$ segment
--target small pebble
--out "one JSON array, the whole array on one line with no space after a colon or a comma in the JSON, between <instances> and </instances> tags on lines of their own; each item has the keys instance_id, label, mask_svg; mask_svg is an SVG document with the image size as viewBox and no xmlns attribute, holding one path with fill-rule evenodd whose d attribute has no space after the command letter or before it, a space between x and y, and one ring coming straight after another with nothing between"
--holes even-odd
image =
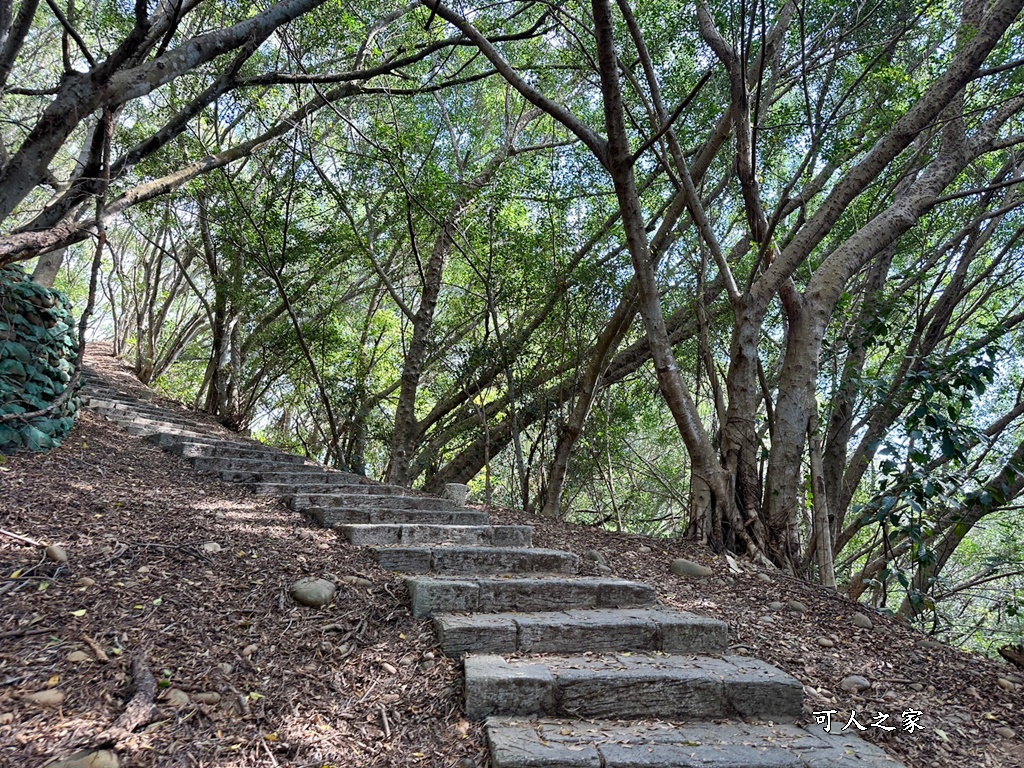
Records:
<instances>
[{"instance_id":1,"label":"small pebble","mask_svg":"<svg viewBox=\"0 0 1024 768\"><path fill-rule=\"evenodd\" d=\"M997 678L997 685L1005 691L1012 692L1016 689L1016 685L1008 679L1001 677Z\"/></svg>"},{"instance_id":2,"label":"small pebble","mask_svg":"<svg viewBox=\"0 0 1024 768\"><path fill-rule=\"evenodd\" d=\"M637 550L638 553L644 554L648 554L653 552L652 548L647 546L640 546Z\"/></svg>"},{"instance_id":3,"label":"small pebble","mask_svg":"<svg viewBox=\"0 0 1024 768\"><path fill-rule=\"evenodd\" d=\"M873 629L873 623L869 617L863 613L857 612L851 618L852 623L859 628L868 629Z\"/></svg>"},{"instance_id":4,"label":"small pebble","mask_svg":"<svg viewBox=\"0 0 1024 768\"><path fill-rule=\"evenodd\" d=\"M389 674L395 675L398 671L396 667L387 662L382 662L381 666L383 670Z\"/></svg>"},{"instance_id":5,"label":"small pebble","mask_svg":"<svg viewBox=\"0 0 1024 768\"><path fill-rule=\"evenodd\" d=\"M181 690L176 688L169 688L164 695L164 699L168 705L174 708L180 708L189 704L191 700L188 694Z\"/></svg>"},{"instance_id":6,"label":"small pebble","mask_svg":"<svg viewBox=\"0 0 1024 768\"><path fill-rule=\"evenodd\" d=\"M827 637L819 637L815 640L819 646L825 648L833 648L835 644L834 641Z\"/></svg>"},{"instance_id":7,"label":"small pebble","mask_svg":"<svg viewBox=\"0 0 1024 768\"><path fill-rule=\"evenodd\" d=\"M216 692L199 692L191 694L191 699L196 703L210 705L214 705L219 704L222 698L220 693Z\"/></svg>"},{"instance_id":8,"label":"small pebble","mask_svg":"<svg viewBox=\"0 0 1024 768\"><path fill-rule=\"evenodd\" d=\"M65 693L58 689L49 689L28 694L23 697L23 700L45 707L58 707L62 705L65 699Z\"/></svg>"},{"instance_id":9,"label":"small pebble","mask_svg":"<svg viewBox=\"0 0 1024 768\"><path fill-rule=\"evenodd\" d=\"M594 549L586 551L584 555L585 559L606 565L608 564L606 556L601 551Z\"/></svg>"},{"instance_id":10,"label":"small pebble","mask_svg":"<svg viewBox=\"0 0 1024 768\"><path fill-rule=\"evenodd\" d=\"M81 663L87 661L91 658L86 652L79 650L68 653L67 660L72 663Z\"/></svg>"},{"instance_id":11,"label":"small pebble","mask_svg":"<svg viewBox=\"0 0 1024 768\"><path fill-rule=\"evenodd\" d=\"M76 586L85 587L89 587L94 586L97 582L93 579L89 577L85 576L80 578L75 582Z\"/></svg>"},{"instance_id":12,"label":"small pebble","mask_svg":"<svg viewBox=\"0 0 1024 768\"><path fill-rule=\"evenodd\" d=\"M670 569L673 573L680 576L700 577L707 577L713 575L713 570L696 562L683 558L677 558L671 562Z\"/></svg>"},{"instance_id":13,"label":"small pebble","mask_svg":"<svg viewBox=\"0 0 1024 768\"><path fill-rule=\"evenodd\" d=\"M806 613L808 609L806 605L799 601L795 600L792 600L787 603L788 610L798 613L802 614Z\"/></svg>"},{"instance_id":14,"label":"small pebble","mask_svg":"<svg viewBox=\"0 0 1024 768\"><path fill-rule=\"evenodd\" d=\"M242 656L247 658L250 657L257 652L258 648L258 644L250 644L243 649L241 653Z\"/></svg>"},{"instance_id":15,"label":"small pebble","mask_svg":"<svg viewBox=\"0 0 1024 768\"><path fill-rule=\"evenodd\" d=\"M222 548L220 544L216 542L206 542L200 545L200 549L204 552L208 554L213 554L221 552Z\"/></svg>"},{"instance_id":16,"label":"small pebble","mask_svg":"<svg viewBox=\"0 0 1024 768\"><path fill-rule=\"evenodd\" d=\"M784 604L778 601L774 601L769 604L769 609L773 611L780 611L784 608Z\"/></svg>"},{"instance_id":17,"label":"small pebble","mask_svg":"<svg viewBox=\"0 0 1024 768\"><path fill-rule=\"evenodd\" d=\"M840 686L843 690L856 693L869 689L872 685L867 679L859 675L851 675L846 677L841 681Z\"/></svg>"},{"instance_id":18,"label":"small pebble","mask_svg":"<svg viewBox=\"0 0 1024 768\"><path fill-rule=\"evenodd\" d=\"M755 575L759 580L767 584L772 584L772 578L767 574L763 572L759 572Z\"/></svg>"},{"instance_id":19,"label":"small pebble","mask_svg":"<svg viewBox=\"0 0 1024 768\"><path fill-rule=\"evenodd\" d=\"M45 555L52 561L60 563L68 563L68 556L64 549L57 545L51 544L45 548Z\"/></svg>"},{"instance_id":20,"label":"small pebble","mask_svg":"<svg viewBox=\"0 0 1024 768\"><path fill-rule=\"evenodd\" d=\"M78 752L64 759L47 764L47 768L119 768L119 759L115 752L105 750L98 751L86 751Z\"/></svg>"},{"instance_id":21,"label":"small pebble","mask_svg":"<svg viewBox=\"0 0 1024 768\"><path fill-rule=\"evenodd\" d=\"M1003 738L1008 739L1014 739L1016 735L1015 731L1011 728L1004 726L995 729L995 732Z\"/></svg>"},{"instance_id":22,"label":"small pebble","mask_svg":"<svg viewBox=\"0 0 1024 768\"><path fill-rule=\"evenodd\" d=\"M230 674L233 670L233 665L225 662L226 663L219 663L216 668L226 675Z\"/></svg>"}]
</instances>

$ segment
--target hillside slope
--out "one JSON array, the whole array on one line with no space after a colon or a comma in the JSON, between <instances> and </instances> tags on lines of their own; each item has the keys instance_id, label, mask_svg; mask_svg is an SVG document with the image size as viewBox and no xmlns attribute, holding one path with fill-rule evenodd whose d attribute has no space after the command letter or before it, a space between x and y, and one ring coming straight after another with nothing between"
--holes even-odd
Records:
<instances>
[{"instance_id":1,"label":"hillside slope","mask_svg":"<svg viewBox=\"0 0 1024 768\"><path fill-rule=\"evenodd\" d=\"M64 447L48 456L14 456L0 471L0 528L64 547L68 564L41 561L40 551L0 536L0 765L34 767L94 744L129 703L145 663L157 680L158 710L148 727L118 742L122 765L296 766L485 765L480 727L463 720L457 666L437 653L430 623L411 619L399 577L376 566L369 555L267 498L201 476L182 462L88 413ZM533 523L536 545L573 550L598 574L587 552L600 551L616 575L650 581L669 605L728 620L734 650L765 657L805 683L807 714L830 710L845 723L852 711L867 729L862 734L914 766L1024 766L1024 690L1018 670L934 644L890 618L871 615L872 629L854 626L855 605L813 587L742 564L739 575L697 546L542 522L508 510L493 510L493 521ZM288 584L306 574L347 582L332 605L322 609L299 608L287 595ZM716 575L695 581L669 573L669 563L680 556L708 564ZM65 693L61 707L41 706L24 698L49 689ZM839 685L851 673L865 677L872 687L855 696ZM920 731L902 730L903 712L920 712ZM887 713L889 731L870 725ZM107 374L129 383L107 362Z\"/></svg>"}]
</instances>

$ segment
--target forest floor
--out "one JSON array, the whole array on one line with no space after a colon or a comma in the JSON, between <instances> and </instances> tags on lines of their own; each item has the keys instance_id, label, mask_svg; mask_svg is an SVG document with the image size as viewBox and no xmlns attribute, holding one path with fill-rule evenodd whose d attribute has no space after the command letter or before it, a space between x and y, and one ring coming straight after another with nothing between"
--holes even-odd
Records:
<instances>
[{"instance_id":1,"label":"forest floor","mask_svg":"<svg viewBox=\"0 0 1024 768\"><path fill-rule=\"evenodd\" d=\"M183 461L122 432L98 416L86 412L63 447L46 455L16 455L0 465L0 528L63 547L67 563L50 562L35 549L0 535L0 767L37 768L56 758L114 741L124 766L333 766L357 768L384 766L487 766L482 728L463 719L459 666L438 653L430 622L411 619L401 578L376 566L369 554L308 523L279 503L199 475ZM834 594L740 562L740 575L696 544L615 533L545 521L507 510L492 510L494 522L535 524L535 546L602 552L615 575L653 583L667 604L729 621L734 650L767 659L804 682L808 712L834 710L833 721L843 725L854 713L865 738L881 744L910 768L1024 767L1024 675L1016 668L932 642L893 618L871 614L874 629L858 629L850 619L861 608ZM144 684L147 669L154 676L157 710L135 734L105 734ZM340 585L334 602L320 610L297 606L286 594L291 581L306 575L330 578ZM671 574L668 564L678 556L700 561L716 573L699 581ZM840 689L840 680L854 673L870 680L871 688L856 695ZM771 603L799 601L806 611L772 610ZM584 574L598 574L596 563L584 558ZM912 718L921 728L904 730Z\"/></svg>"}]
</instances>

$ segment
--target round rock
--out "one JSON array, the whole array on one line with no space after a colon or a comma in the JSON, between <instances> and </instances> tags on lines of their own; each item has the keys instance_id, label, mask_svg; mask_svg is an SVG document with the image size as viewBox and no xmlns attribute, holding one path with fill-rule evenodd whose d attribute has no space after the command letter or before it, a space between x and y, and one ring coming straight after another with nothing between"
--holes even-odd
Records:
<instances>
[{"instance_id":1,"label":"round rock","mask_svg":"<svg viewBox=\"0 0 1024 768\"><path fill-rule=\"evenodd\" d=\"M767 584L772 584L772 579L767 573L761 572L757 572L756 576L759 580Z\"/></svg>"},{"instance_id":2,"label":"round rock","mask_svg":"<svg viewBox=\"0 0 1024 768\"><path fill-rule=\"evenodd\" d=\"M584 557L599 564L608 565L607 557L601 552L595 549L585 551Z\"/></svg>"},{"instance_id":3,"label":"round rock","mask_svg":"<svg viewBox=\"0 0 1024 768\"><path fill-rule=\"evenodd\" d=\"M325 579L307 577L294 582L289 589L290 595L297 603L312 607L318 607L328 604L334 597L336 590L334 583Z\"/></svg>"},{"instance_id":4,"label":"round rock","mask_svg":"<svg viewBox=\"0 0 1024 768\"><path fill-rule=\"evenodd\" d=\"M867 615L858 612L853 614L851 621L857 627L864 629L873 629L873 622Z\"/></svg>"},{"instance_id":5,"label":"round rock","mask_svg":"<svg viewBox=\"0 0 1024 768\"><path fill-rule=\"evenodd\" d=\"M833 648L835 644L834 641L827 637L821 636L816 639L817 645L823 648Z\"/></svg>"},{"instance_id":6,"label":"round rock","mask_svg":"<svg viewBox=\"0 0 1024 768\"><path fill-rule=\"evenodd\" d=\"M221 552L222 548L220 544L212 541L208 541L200 545L200 549L204 552L208 554L215 554Z\"/></svg>"},{"instance_id":7,"label":"round rock","mask_svg":"<svg viewBox=\"0 0 1024 768\"><path fill-rule=\"evenodd\" d=\"M843 690L850 692L857 693L861 692L870 688L872 684L867 679L859 675L851 675L846 677L841 681L840 686Z\"/></svg>"},{"instance_id":8,"label":"round rock","mask_svg":"<svg viewBox=\"0 0 1024 768\"><path fill-rule=\"evenodd\" d=\"M642 546L638 547L637 552L643 554L648 554L653 551L651 547L642 545Z\"/></svg>"},{"instance_id":9,"label":"round rock","mask_svg":"<svg viewBox=\"0 0 1024 768\"><path fill-rule=\"evenodd\" d=\"M997 680L997 685L1005 691L1012 692L1016 689L1016 685L1011 681L1000 676Z\"/></svg>"},{"instance_id":10,"label":"round rock","mask_svg":"<svg viewBox=\"0 0 1024 768\"><path fill-rule=\"evenodd\" d=\"M68 653L67 660L72 663L81 663L89 660L90 656L86 652L79 650Z\"/></svg>"},{"instance_id":11,"label":"round rock","mask_svg":"<svg viewBox=\"0 0 1024 768\"><path fill-rule=\"evenodd\" d=\"M65 693L58 689L48 689L28 694L23 697L23 700L45 707L58 707L62 705L65 699Z\"/></svg>"},{"instance_id":12,"label":"round rock","mask_svg":"<svg viewBox=\"0 0 1024 768\"><path fill-rule=\"evenodd\" d=\"M119 768L119 759L114 752L106 750L78 752L62 760L48 764L47 768Z\"/></svg>"},{"instance_id":13,"label":"round rock","mask_svg":"<svg viewBox=\"0 0 1024 768\"><path fill-rule=\"evenodd\" d=\"M64 549L57 545L51 544L45 548L45 555L52 561L60 563L68 563L68 556Z\"/></svg>"},{"instance_id":14,"label":"round rock","mask_svg":"<svg viewBox=\"0 0 1024 768\"><path fill-rule=\"evenodd\" d=\"M806 613L808 609L806 605L799 601L795 600L791 600L786 603L788 609L791 611L802 614Z\"/></svg>"},{"instance_id":15,"label":"round rock","mask_svg":"<svg viewBox=\"0 0 1024 768\"><path fill-rule=\"evenodd\" d=\"M781 611L785 607L783 603L776 601L772 601L768 606L770 610L775 611Z\"/></svg>"},{"instance_id":16,"label":"round rock","mask_svg":"<svg viewBox=\"0 0 1024 768\"><path fill-rule=\"evenodd\" d=\"M1014 739L1016 735L1015 731L1011 728L1004 726L995 729L995 732L1000 736L1005 739Z\"/></svg>"},{"instance_id":17,"label":"round rock","mask_svg":"<svg viewBox=\"0 0 1024 768\"><path fill-rule=\"evenodd\" d=\"M174 708L180 708L189 704L191 700L187 693L177 688L171 688L166 691L164 698L168 705Z\"/></svg>"},{"instance_id":18,"label":"round rock","mask_svg":"<svg viewBox=\"0 0 1024 768\"><path fill-rule=\"evenodd\" d=\"M714 574L712 569L684 558L679 558L672 561L670 569L674 574L682 576L701 577L708 577Z\"/></svg>"}]
</instances>

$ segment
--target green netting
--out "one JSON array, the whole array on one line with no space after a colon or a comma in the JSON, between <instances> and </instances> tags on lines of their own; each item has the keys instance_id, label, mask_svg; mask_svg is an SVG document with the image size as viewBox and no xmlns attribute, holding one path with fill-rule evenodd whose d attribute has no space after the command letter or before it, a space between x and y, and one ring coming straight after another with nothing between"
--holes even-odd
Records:
<instances>
[{"instance_id":1,"label":"green netting","mask_svg":"<svg viewBox=\"0 0 1024 768\"><path fill-rule=\"evenodd\" d=\"M70 303L63 295L31 281L19 264L0 268L0 416L33 412L48 407L63 393L71 379L78 347ZM77 393L52 412L44 415L0 422L0 453L9 454L19 450L46 451L58 446L73 426L80 406Z\"/></svg>"}]
</instances>

